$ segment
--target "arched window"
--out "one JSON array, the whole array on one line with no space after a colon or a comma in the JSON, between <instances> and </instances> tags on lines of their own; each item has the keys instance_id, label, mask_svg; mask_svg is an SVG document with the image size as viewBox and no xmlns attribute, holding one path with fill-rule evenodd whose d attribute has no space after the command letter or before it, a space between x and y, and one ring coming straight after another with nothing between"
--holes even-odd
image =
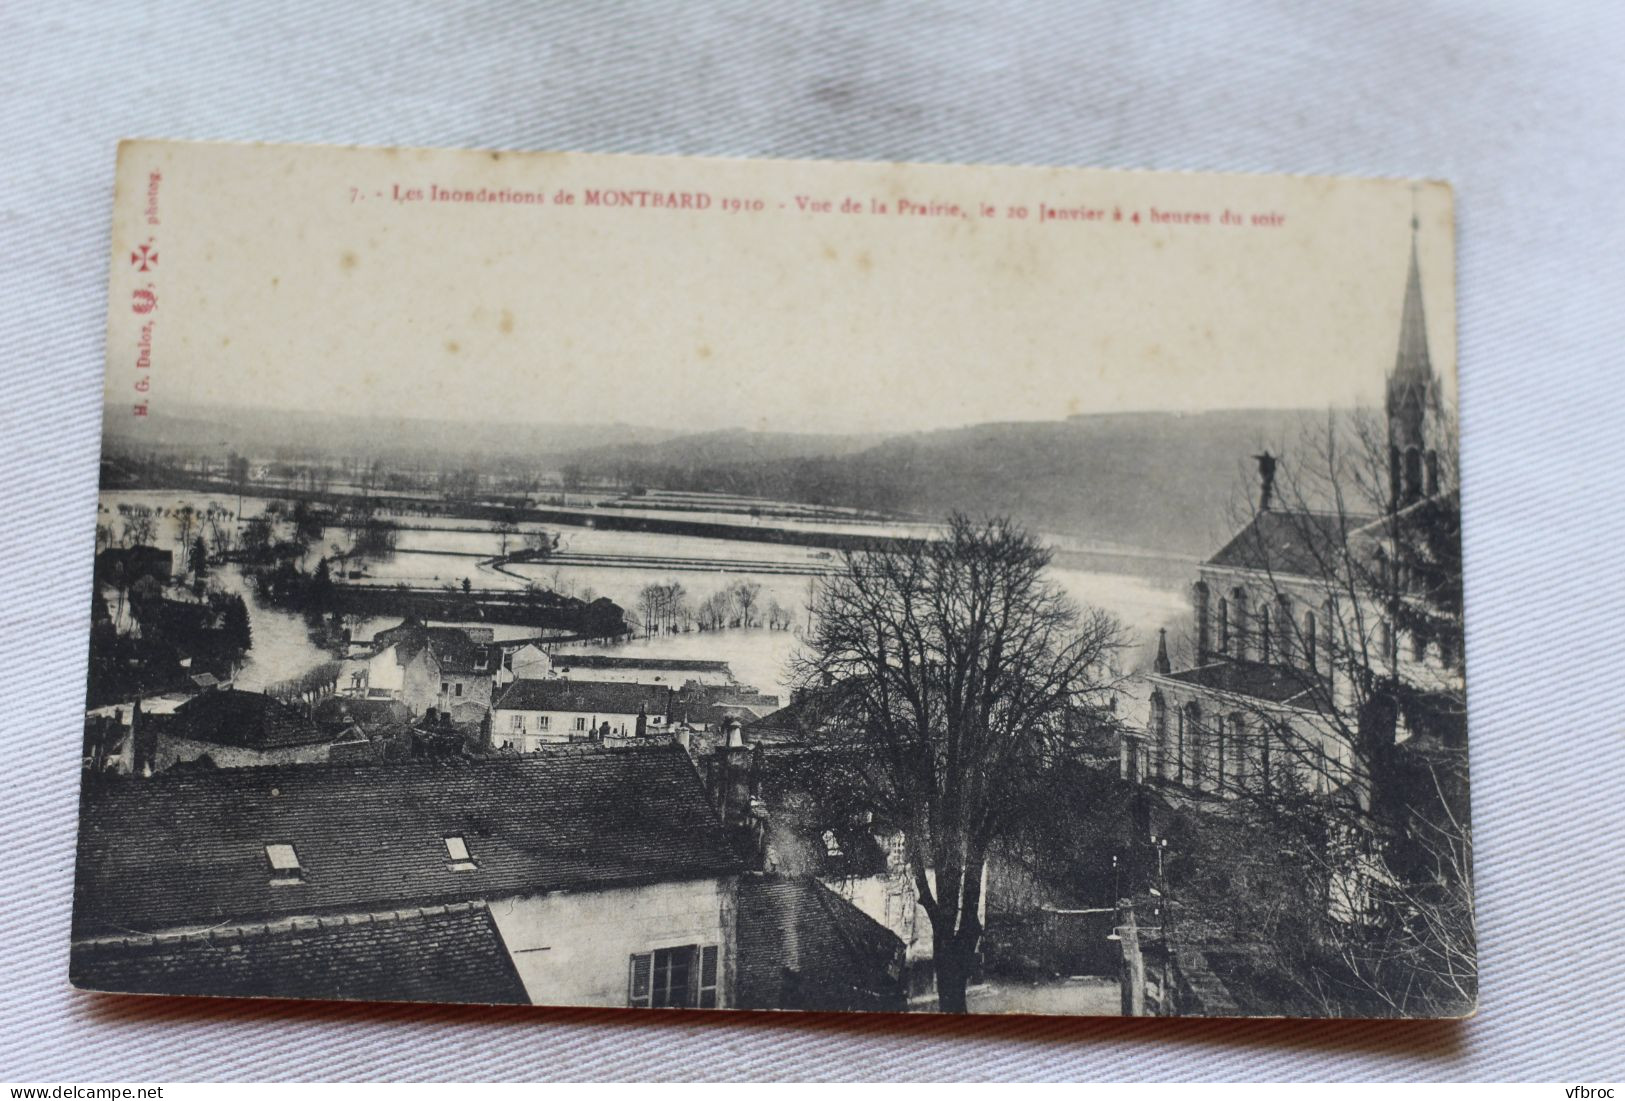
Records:
<instances>
[{"instance_id":1,"label":"arched window","mask_svg":"<svg viewBox=\"0 0 1625 1101\"><path fill-rule=\"evenodd\" d=\"M1266 726L1261 726L1254 735L1257 748L1258 762L1258 790L1262 793L1267 794L1273 791L1274 785L1273 769L1274 763L1272 759L1270 729Z\"/></svg>"},{"instance_id":2,"label":"arched window","mask_svg":"<svg viewBox=\"0 0 1625 1101\"><path fill-rule=\"evenodd\" d=\"M1273 641L1270 609L1267 604L1261 604L1259 611L1258 651L1258 659L1264 663L1270 663L1272 659Z\"/></svg>"},{"instance_id":3,"label":"arched window","mask_svg":"<svg viewBox=\"0 0 1625 1101\"><path fill-rule=\"evenodd\" d=\"M1210 592L1207 584L1199 580L1193 585L1192 592L1193 609L1196 621L1197 643L1198 655L1204 659L1210 650L1212 643L1209 634L1209 612Z\"/></svg>"},{"instance_id":4,"label":"arched window","mask_svg":"<svg viewBox=\"0 0 1625 1101\"><path fill-rule=\"evenodd\" d=\"M1388 620L1382 620L1379 626L1379 641L1381 658L1384 663L1390 663L1395 660L1397 656L1393 626Z\"/></svg>"},{"instance_id":5,"label":"arched window","mask_svg":"<svg viewBox=\"0 0 1625 1101\"><path fill-rule=\"evenodd\" d=\"M1150 717L1148 733L1155 759L1154 769L1157 776L1163 779L1169 779L1170 768L1169 735L1165 700L1160 691L1153 691L1150 698Z\"/></svg>"},{"instance_id":6,"label":"arched window","mask_svg":"<svg viewBox=\"0 0 1625 1101\"><path fill-rule=\"evenodd\" d=\"M1229 725L1229 736L1230 754L1233 761L1231 768L1233 786L1240 790L1250 792L1256 790L1257 764L1251 731L1240 711L1231 715Z\"/></svg>"},{"instance_id":7,"label":"arched window","mask_svg":"<svg viewBox=\"0 0 1625 1101\"><path fill-rule=\"evenodd\" d=\"M1250 647L1248 615L1248 595L1244 589L1237 587L1232 592L1231 596L1234 618L1233 632L1234 636L1234 657L1244 660L1249 657Z\"/></svg>"},{"instance_id":8,"label":"arched window","mask_svg":"<svg viewBox=\"0 0 1625 1101\"><path fill-rule=\"evenodd\" d=\"M1223 792L1234 779L1233 775L1227 775L1227 767L1233 771L1233 761L1227 761L1227 748L1233 753L1233 747L1227 747L1228 720L1224 715L1215 716L1211 746L1212 756L1212 786L1214 791Z\"/></svg>"},{"instance_id":9,"label":"arched window","mask_svg":"<svg viewBox=\"0 0 1625 1101\"><path fill-rule=\"evenodd\" d=\"M1277 613L1275 617L1276 629L1276 646L1281 664L1290 664L1293 659L1293 645L1292 640L1294 619L1291 599L1286 593L1279 593L1276 599Z\"/></svg>"},{"instance_id":10,"label":"arched window","mask_svg":"<svg viewBox=\"0 0 1625 1101\"><path fill-rule=\"evenodd\" d=\"M1415 447L1406 449L1404 456L1404 491L1406 500L1421 495L1423 488L1423 458L1421 450Z\"/></svg>"},{"instance_id":11,"label":"arched window","mask_svg":"<svg viewBox=\"0 0 1625 1101\"><path fill-rule=\"evenodd\" d=\"M1174 779L1180 783L1184 783L1187 774L1186 769L1187 738L1186 729L1186 713L1184 708L1179 708L1176 713L1176 724L1177 722L1174 769L1175 773Z\"/></svg>"},{"instance_id":12,"label":"arched window","mask_svg":"<svg viewBox=\"0 0 1625 1101\"><path fill-rule=\"evenodd\" d=\"M1218 605L1218 648L1220 653L1229 655L1231 646L1229 616L1229 605L1227 599L1221 598Z\"/></svg>"},{"instance_id":13,"label":"arched window","mask_svg":"<svg viewBox=\"0 0 1625 1101\"><path fill-rule=\"evenodd\" d=\"M1304 666L1308 672L1315 672L1317 668L1317 649L1316 618L1313 611L1306 611L1304 615L1302 637L1303 657Z\"/></svg>"}]
</instances>

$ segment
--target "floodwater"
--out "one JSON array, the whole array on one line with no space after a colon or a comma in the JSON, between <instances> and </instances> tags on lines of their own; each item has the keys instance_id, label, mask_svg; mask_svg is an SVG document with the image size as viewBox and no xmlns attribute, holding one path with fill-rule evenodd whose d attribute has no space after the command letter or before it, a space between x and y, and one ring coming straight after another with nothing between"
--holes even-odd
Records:
<instances>
[{"instance_id":1,"label":"floodwater","mask_svg":"<svg viewBox=\"0 0 1625 1101\"><path fill-rule=\"evenodd\" d=\"M392 518L413 528L399 532L395 554L365 562L359 583L461 588L465 578L476 589L522 588L531 583L584 599L607 597L635 614L640 590L652 583L680 583L691 606L741 581L760 585L756 608L762 618L776 602L796 626L793 632L760 628L672 634L622 643L620 649L650 656L709 658L729 661L740 680L787 697L786 664L807 621L807 603L819 576L840 564L838 554L810 547L552 525L522 525L522 531L544 530L559 536L559 561L513 564L503 572L483 564L501 551L502 537L477 521L404 515ZM1147 663L1158 629L1184 612L1184 590L1139 574L1054 567L1050 572L1059 586L1077 602L1109 611L1121 620L1135 643L1122 659L1126 669ZM238 679L243 688L255 688L302 673L330 656L310 643L302 617L261 605L234 565L216 568L212 583L243 595L251 616L253 647ZM172 510L184 504L236 513L236 496L165 491L119 491L102 494L100 521L118 528L118 504L139 504L161 509L155 543L176 552L177 570L185 560ZM853 521L825 523L797 519L794 528L917 534L930 529L912 524L883 525ZM334 529L313 549L304 567L345 540L344 532ZM387 618L362 622L355 636L362 640L398 621ZM243 518L262 514L269 499L243 496ZM527 627L497 628L498 638L533 633ZM667 512L660 515L689 519L713 518L696 512ZM737 514L717 513L715 518L751 524ZM775 517L762 523L782 529L793 525ZM523 545L523 533L509 538L510 552Z\"/></svg>"}]
</instances>

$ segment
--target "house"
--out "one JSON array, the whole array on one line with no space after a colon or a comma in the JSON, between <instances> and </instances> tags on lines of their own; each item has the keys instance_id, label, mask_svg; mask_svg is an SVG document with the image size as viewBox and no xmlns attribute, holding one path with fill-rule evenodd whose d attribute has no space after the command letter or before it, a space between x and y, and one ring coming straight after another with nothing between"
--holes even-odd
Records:
<instances>
[{"instance_id":1,"label":"house","mask_svg":"<svg viewBox=\"0 0 1625 1101\"><path fill-rule=\"evenodd\" d=\"M82 804L69 977L78 987L119 992L674 1008L749 1006L765 1008L890 1008L900 944L819 888L781 880L740 882L742 867L687 755L667 743L560 748L529 756L346 766L172 772L145 780L106 777L85 785Z\"/></svg>"},{"instance_id":2,"label":"house","mask_svg":"<svg viewBox=\"0 0 1625 1101\"><path fill-rule=\"evenodd\" d=\"M576 682L559 679L516 680L502 690L492 709L492 741L495 748L531 752L547 744L613 738L626 738L663 733L670 718L671 690L662 686L615 682Z\"/></svg>"},{"instance_id":3,"label":"house","mask_svg":"<svg viewBox=\"0 0 1625 1101\"><path fill-rule=\"evenodd\" d=\"M397 997L611 1006L731 1005L737 965L733 913L737 858L726 842L688 759L669 745L619 750L564 751L563 755L360 766L180 772L145 780L108 780L85 788L74 915L73 982L94 989L312 997ZM437 958L443 952L470 962L466 975ZM241 967L217 958L223 952L250 957Z\"/></svg>"},{"instance_id":4,"label":"house","mask_svg":"<svg viewBox=\"0 0 1625 1101\"><path fill-rule=\"evenodd\" d=\"M674 694L671 706L672 722L684 725L693 733L721 734L731 720L742 724L755 722L781 709L779 696L760 693L752 686L738 685L713 685L689 680Z\"/></svg>"},{"instance_id":5,"label":"house","mask_svg":"<svg viewBox=\"0 0 1625 1101\"><path fill-rule=\"evenodd\" d=\"M769 873L813 878L894 935L904 947L904 982L909 996L927 995L934 987L932 927L920 899L902 828L880 821L827 789L820 778L831 773L826 760L833 754L851 751L830 746L819 732L831 720L826 689L799 693L790 705L751 723L728 723L720 746L705 738L690 739L713 797L736 833L753 832L755 844L742 847L757 868ZM927 868L928 880L934 882L934 870ZM980 902L985 919L986 895Z\"/></svg>"},{"instance_id":6,"label":"house","mask_svg":"<svg viewBox=\"0 0 1625 1101\"><path fill-rule=\"evenodd\" d=\"M173 553L150 545L138 544L127 548L110 547L98 554L94 566L95 577L102 583L131 585L141 577L150 577L163 584L169 584L173 571Z\"/></svg>"},{"instance_id":7,"label":"house","mask_svg":"<svg viewBox=\"0 0 1625 1101\"><path fill-rule=\"evenodd\" d=\"M866 1010L901 1012L907 1010L903 945L888 929L825 885L811 878L752 873L739 878L736 922L740 964L736 982L736 1006L741 1009Z\"/></svg>"},{"instance_id":8,"label":"house","mask_svg":"<svg viewBox=\"0 0 1625 1101\"><path fill-rule=\"evenodd\" d=\"M508 640L495 643L501 655L494 673L494 690L499 690L518 679L541 679L552 674L552 663L546 648L546 639L530 639Z\"/></svg>"},{"instance_id":9,"label":"house","mask_svg":"<svg viewBox=\"0 0 1625 1101\"><path fill-rule=\"evenodd\" d=\"M113 754L116 771L145 775L184 765L201 763L222 769L322 763L343 758L366 739L350 730L325 730L309 719L300 709L263 694L232 689L213 689L187 699L167 714L145 712L138 706L131 708L128 735Z\"/></svg>"},{"instance_id":10,"label":"house","mask_svg":"<svg viewBox=\"0 0 1625 1101\"><path fill-rule=\"evenodd\" d=\"M409 618L396 627L378 632L367 649L344 660L338 675L338 694L352 698L399 699L417 716L431 709L450 716L454 722L472 724L480 722L489 710L502 651L492 642L489 630L426 626Z\"/></svg>"}]
</instances>

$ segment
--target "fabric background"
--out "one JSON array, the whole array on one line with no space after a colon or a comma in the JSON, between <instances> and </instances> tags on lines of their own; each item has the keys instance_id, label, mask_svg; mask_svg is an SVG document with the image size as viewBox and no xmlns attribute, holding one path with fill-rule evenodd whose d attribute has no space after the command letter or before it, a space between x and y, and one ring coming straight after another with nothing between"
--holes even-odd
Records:
<instances>
[{"instance_id":1,"label":"fabric background","mask_svg":"<svg viewBox=\"0 0 1625 1101\"><path fill-rule=\"evenodd\" d=\"M1465 3L909 4L905 3L564 5L278 3L0 6L0 661L1 822L0 1077L21 1081L655 1076L673 1078L1617 1078L1621 1077L1624 720L1619 694L1624 400L1617 380L1625 332L1621 177L1625 164L1625 19L1618 8ZM1453 180L1459 199L1460 312L1472 717L1483 971L1481 1016L1467 1024L700 1016L135 999L73 993L66 974L103 352L107 234L116 139L133 136L1427 176Z\"/></svg>"}]
</instances>

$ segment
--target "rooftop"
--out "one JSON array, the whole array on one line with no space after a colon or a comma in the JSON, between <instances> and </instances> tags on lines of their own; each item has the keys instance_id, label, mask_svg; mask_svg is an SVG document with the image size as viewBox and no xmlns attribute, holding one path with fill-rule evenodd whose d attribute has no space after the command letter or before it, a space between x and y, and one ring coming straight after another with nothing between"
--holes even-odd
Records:
<instances>
[{"instance_id":1,"label":"rooftop","mask_svg":"<svg viewBox=\"0 0 1625 1101\"><path fill-rule=\"evenodd\" d=\"M901 980L904 945L896 935L836 893L812 878L751 874L739 880L737 918L738 940L737 1007L741 1008L862 1009L903 1009Z\"/></svg>"},{"instance_id":2,"label":"rooftop","mask_svg":"<svg viewBox=\"0 0 1625 1101\"><path fill-rule=\"evenodd\" d=\"M664 716L670 712L671 689L666 686L618 682L578 681L551 678L547 679L519 679L509 684L493 704L493 709L531 711L580 712L603 715L634 715L641 713Z\"/></svg>"},{"instance_id":3,"label":"rooftop","mask_svg":"<svg viewBox=\"0 0 1625 1101\"><path fill-rule=\"evenodd\" d=\"M264 751L321 744L332 739L298 709L267 695L231 689L215 689L195 696L175 709L165 732L174 736L219 745Z\"/></svg>"},{"instance_id":4,"label":"rooftop","mask_svg":"<svg viewBox=\"0 0 1625 1101\"><path fill-rule=\"evenodd\" d=\"M525 1004L529 1000L485 903L470 903L223 927L182 935L105 937L75 942L70 959L70 981L79 988L124 993L501 1004Z\"/></svg>"},{"instance_id":5,"label":"rooftop","mask_svg":"<svg viewBox=\"0 0 1625 1101\"><path fill-rule=\"evenodd\" d=\"M1281 704L1308 702L1308 691L1313 686L1308 673L1290 666L1231 659L1222 659L1207 665L1165 674L1166 679L1210 690Z\"/></svg>"},{"instance_id":6,"label":"rooftop","mask_svg":"<svg viewBox=\"0 0 1625 1101\"><path fill-rule=\"evenodd\" d=\"M1369 522L1369 517L1341 517L1335 513L1300 510L1269 510L1259 512L1250 523L1205 564L1212 566L1258 570L1283 575L1311 577L1326 576L1328 567L1335 569L1347 535Z\"/></svg>"},{"instance_id":7,"label":"rooftop","mask_svg":"<svg viewBox=\"0 0 1625 1101\"><path fill-rule=\"evenodd\" d=\"M562 653L553 655L552 662L556 667L567 668L637 670L666 670L678 672L714 672L727 673L731 671L728 662L720 660L633 657L614 654L576 654Z\"/></svg>"},{"instance_id":8,"label":"rooftop","mask_svg":"<svg viewBox=\"0 0 1625 1101\"><path fill-rule=\"evenodd\" d=\"M643 746L583 755L167 772L149 779L127 778L86 785L82 801L74 916L76 933L137 932L394 906L411 906L520 893L715 876L736 871L737 862L688 756L674 746ZM448 856L447 838L463 837L474 867L458 868Z\"/></svg>"},{"instance_id":9,"label":"rooftop","mask_svg":"<svg viewBox=\"0 0 1625 1101\"><path fill-rule=\"evenodd\" d=\"M430 627L409 619L396 627L377 632L372 640L375 647L396 646L402 659L409 660L426 647L434 657L443 672L472 674L489 673L497 668L500 649L492 645L474 642L463 629L454 627Z\"/></svg>"}]
</instances>

